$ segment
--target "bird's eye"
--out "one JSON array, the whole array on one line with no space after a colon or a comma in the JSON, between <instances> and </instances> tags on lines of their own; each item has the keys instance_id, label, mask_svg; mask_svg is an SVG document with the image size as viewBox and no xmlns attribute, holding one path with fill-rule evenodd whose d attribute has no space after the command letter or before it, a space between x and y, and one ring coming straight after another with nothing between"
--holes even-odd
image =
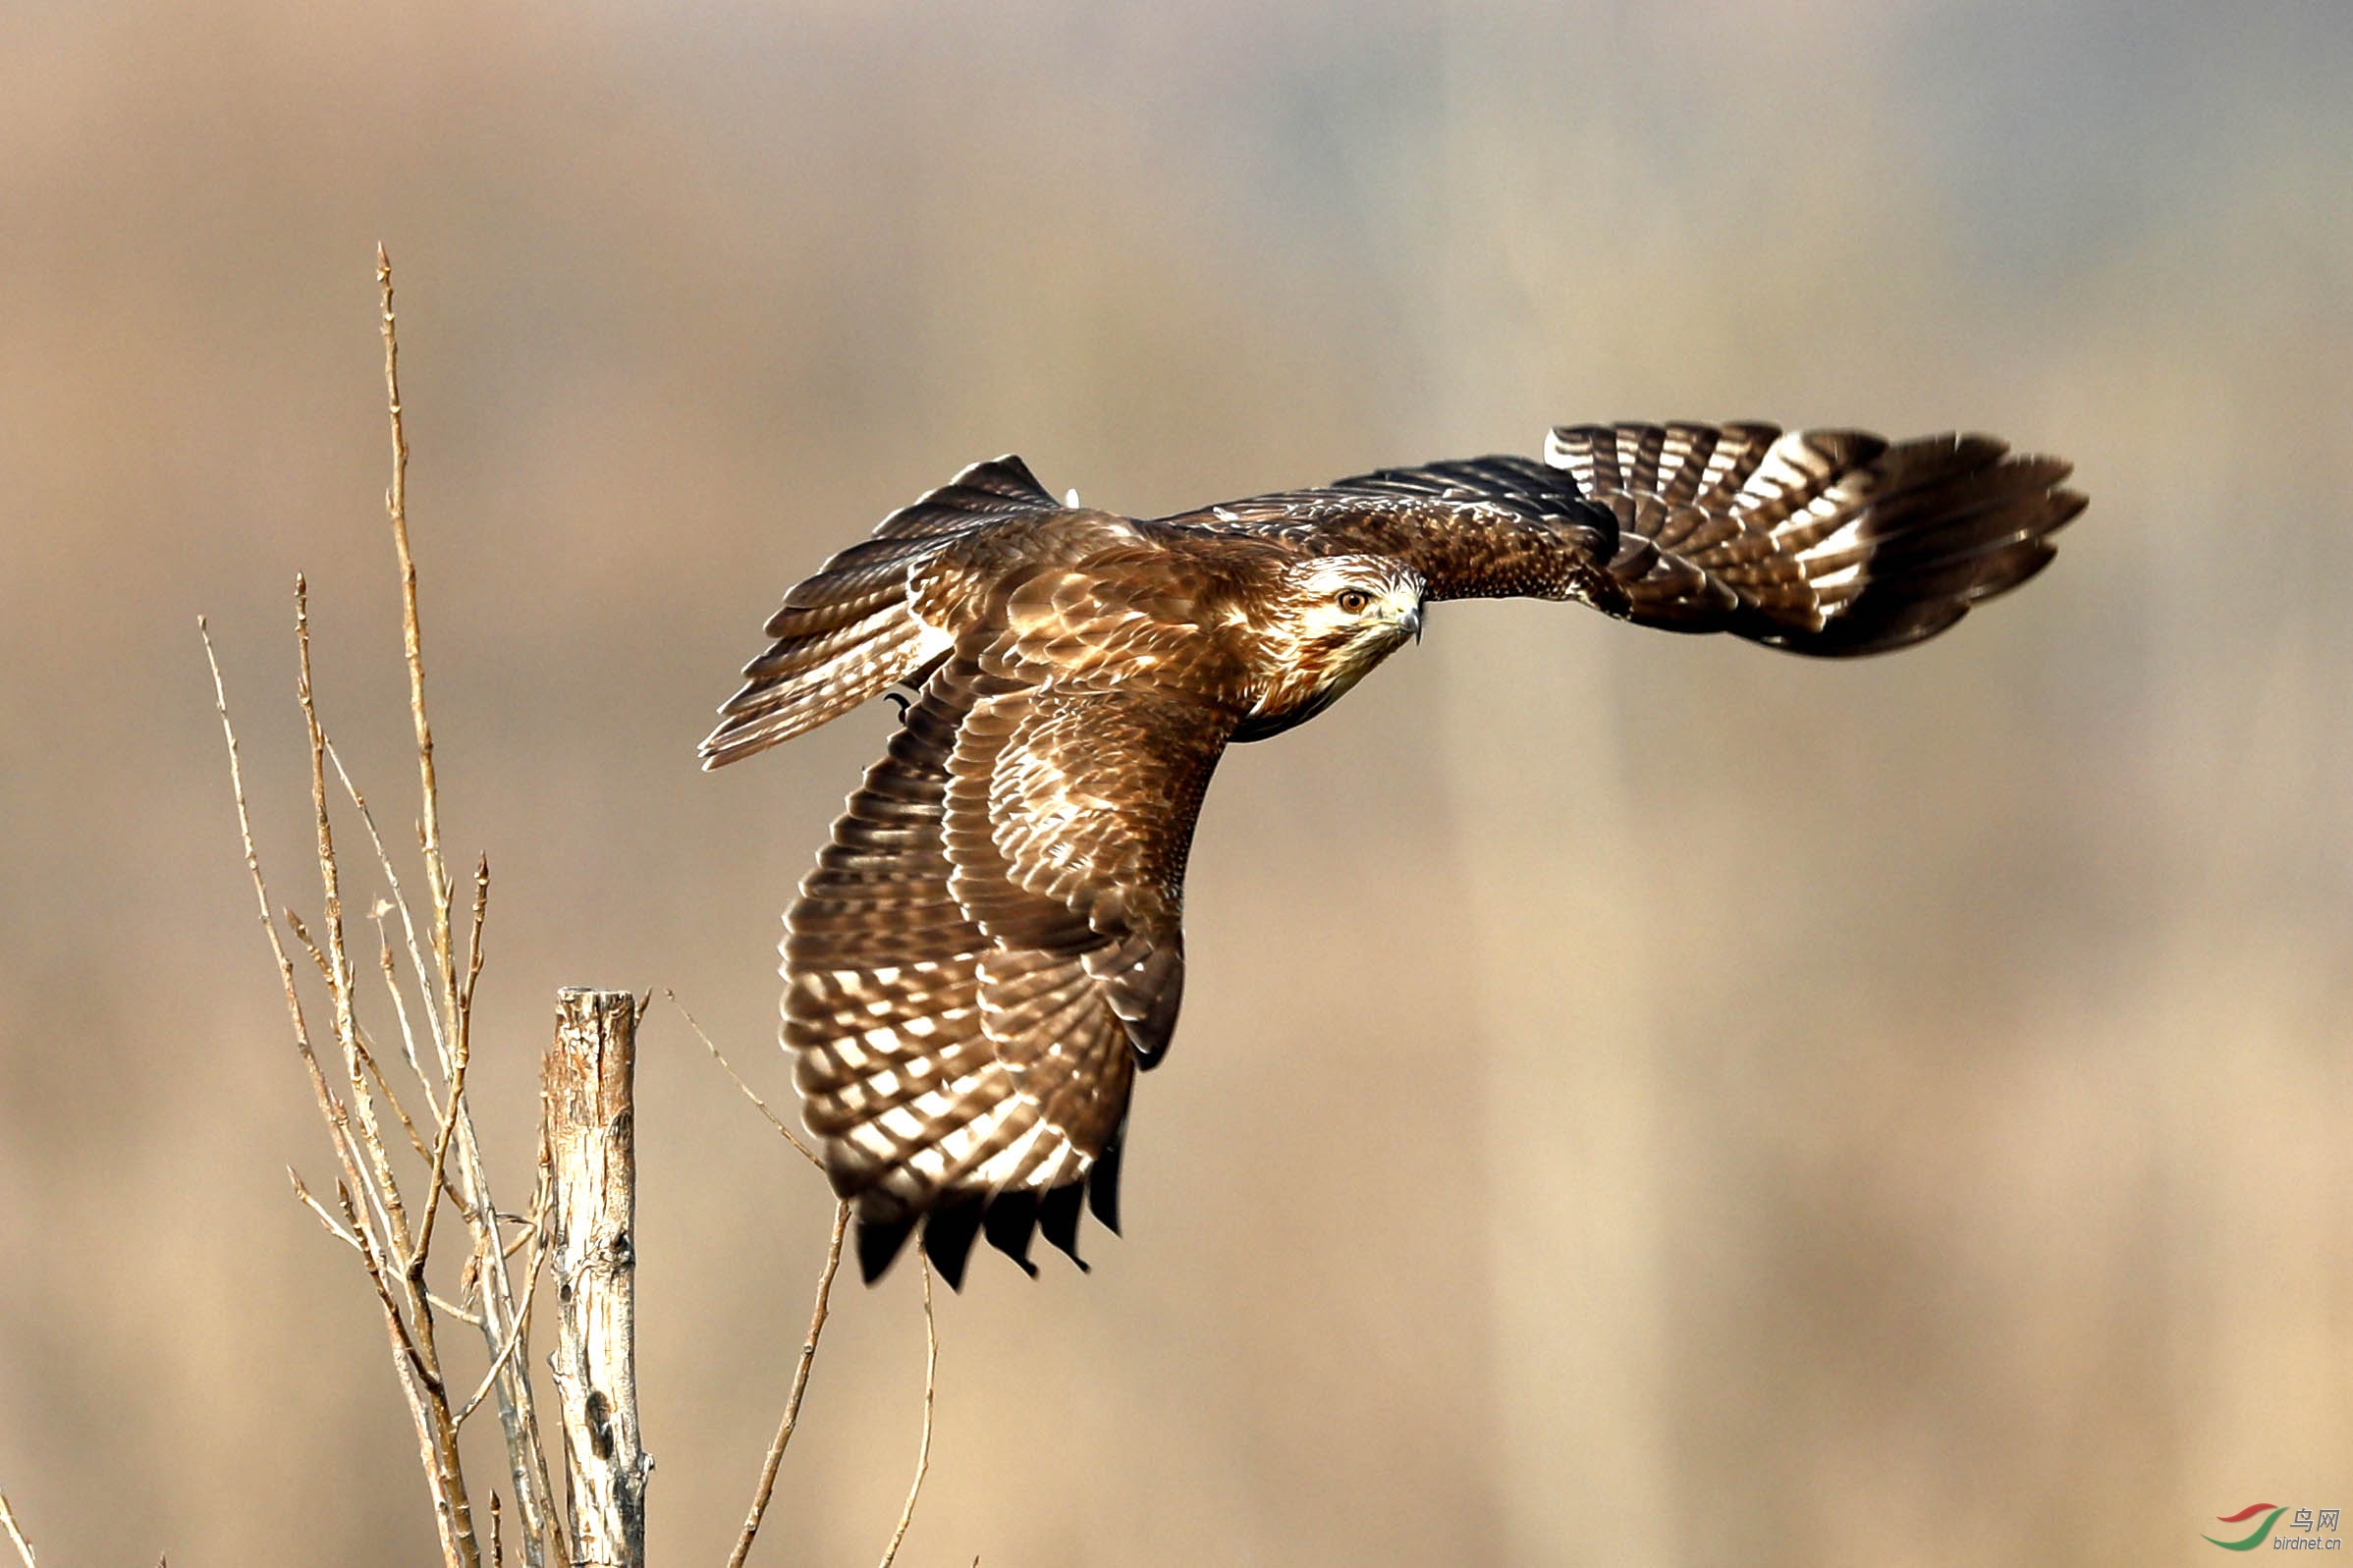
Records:
<instances>
[{"instance_id":1,"label":"bird's eye","mask_svg":"<svg viewBox=\"0 0 2353 1568\"><path fill-rule=\"evenodd\" d=\"M1337 597L1337 604L1343 613L1354 615L1362 613L1370 604L1370 597L1365 591L1355 588L1348 588L1341 591Z\"/></svg>"}]
</instances>

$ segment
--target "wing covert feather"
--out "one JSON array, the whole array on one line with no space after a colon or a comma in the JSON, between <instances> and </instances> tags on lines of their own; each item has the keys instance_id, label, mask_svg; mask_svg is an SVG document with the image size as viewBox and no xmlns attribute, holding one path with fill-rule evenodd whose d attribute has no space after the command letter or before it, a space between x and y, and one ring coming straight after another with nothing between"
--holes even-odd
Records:
<instances>
[{"instance_id":1,"label":"wing covert feather","mask_svg":"<svg viewBox=\"0 0 2353 1568\"><path fill-rule=\"evenodd\" d=\"M1244 499L1161 520L1167 525L1212 533L1275 538L1320 554L1378 554L1403 562L1421 574L1431 599L1517 596L1581 600L1615 614L1623 609L1619 588L1601 569L1617 548L1616 521L1608 510L1588 503L1568 477L1527 458L1495 456L1370 472L1322 487Z\"/></svg>"},{"instance_id":2,"label":"wing covert feather","mask_svg":"<svg viewBox=\"0 0 2353 1568\"><path fill-rule=\"evenodd\" d=\"M705 768L723 766L815 728L917 672L943 645L908 609L909 575L958 541L1012 519L1062 510L1018 457L1010 455L967 467L952 481L886 517L870 536L835 554L820 569L792 588L764 629L775 641L743 669L744 684L719 709L723 721L699 747Z\"/></svg>"},{"instance_id":3,"label":"wing covert feather","mask_svg":"<svg viewBox=\"0 0 2353 1568\"><path fill-rule=\"evenodd\" d=\"M1079 963L1124 1028L1142 1066L1157 1063L1173 1032L1182 988L1182 881L1199 806L1238 716L1179 693L1141 684L1049 684L1028 686L975 673L980 689L950 760L944 839L956 871L950 885L959 903L992 941L1008 947L1068 954Z\"/></svg>"}]
</instances>

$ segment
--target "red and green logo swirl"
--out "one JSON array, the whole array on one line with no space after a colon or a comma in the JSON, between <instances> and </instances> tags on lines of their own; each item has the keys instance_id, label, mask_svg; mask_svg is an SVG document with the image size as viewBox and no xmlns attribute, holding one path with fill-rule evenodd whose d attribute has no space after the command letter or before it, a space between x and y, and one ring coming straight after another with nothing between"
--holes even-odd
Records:
<instances>
[{"instance_id":1,"label":"red and green logo swirl","mask_svg":"<svg viewBox=\"0 0 2353 1568\"><path fill-rule=\"evenodd\" d=\"M2226 1524L2242 1524L2260 1513L2265 1515L2260 1525L2242 1539L2233 1541L2218 1540L2212 1537L2201 1538L2222 1548L2235 1551L2253 1550L2265 1541L2285 1508L2260 1501L2228 1516L2220 1516L2219 1522Z\"/></svg>"}]
</instances>

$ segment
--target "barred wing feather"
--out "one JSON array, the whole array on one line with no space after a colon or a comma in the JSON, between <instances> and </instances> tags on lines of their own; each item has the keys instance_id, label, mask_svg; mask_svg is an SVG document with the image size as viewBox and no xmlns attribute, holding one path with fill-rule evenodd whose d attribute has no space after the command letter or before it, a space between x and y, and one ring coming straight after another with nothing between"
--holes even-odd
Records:
<instances>
[{"instance_id":1,"label":"barred wing feather","mask_svg":"<svg viewBox=\"0 0 2353 1568\"><path fill-rule=\"evenodd\" d=\"M908 609L908 575L958 540L1006 519L1058 510L1062 504L1041 487L1021 459L1010 455L970 466L950 482L883 520L869 537L836 554L814 574L793 587L764 629L776 641L743 669L744 684L719 709L723 721L701 744L704 767L719 767L797 735L864 702L894 683L918 674L945 650L946 638L919 621Z\"/></svg>"},{"instance_id":2,"label":"barred wing feather","mask_svg":"<svg viewBox=\"0 0 2353 1568\"><path fill-rule=\"evenodd\" d=\"M1623 587L1633 622L1682 632L1726 631L1791 652L1846 657L1903 647L1950 626L1975 603L2022 583L2053 558L2050 536L2081 511L2085 498L2060 486L2070 468L2062 460L2011 454L1991 437L1943 435L1892 444L1864 431L1780 431L1772 424L1625 424L1558 427L1547 440L1546 462L1573 477L1581 495L1613 512L1620 543L1608 570Z\"/></svg>"},{"instance_id":3,"label":"barred wing feather","mask_svg":"<svg viewBox=\"0 0 2353 1568\"><path fill-rule=\"evenodd\" d=\"M954 1285L979 1233L1023 1266L1035 1231L1074 1258L1082 1190L1100 1220L1116 1229L1119 1155L1134 1071L1157 1060L1173 1029L1182 982L1181 877L1198 803L1232 723L1203 706L1139 688L1092 690L1038 684L959 655L938 669L843 816L787 918L785 1040L837 1193L855 1202L861 1269L870 1280L885 1270L919 1222L922 1248Z\"/></svg>"}]
</instances>

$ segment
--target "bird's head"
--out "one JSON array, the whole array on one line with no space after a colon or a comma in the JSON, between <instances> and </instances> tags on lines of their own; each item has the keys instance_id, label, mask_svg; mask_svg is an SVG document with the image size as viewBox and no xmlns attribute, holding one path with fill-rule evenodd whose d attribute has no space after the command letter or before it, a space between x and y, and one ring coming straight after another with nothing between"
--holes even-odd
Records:
<instances>
[{"instance_id":1,"label":"bird's head","mask_svg":"<svg viewBox=\"0 0 2353 1568\"><path fill-rule=\"evenodd\" d=\"M1269 679L1261 713L1297 712L1302 717L1329 704L1391 653L1421 632L1426 586L1417 571L1390 558L1365 555L1337 555L1287 563L1282 568L1266 603L1258 640Z\"/></svg>"},{"instance_id":2,"label":"bird's head","mask_svg":"<svg viewBox=\"0 0 2353 1568\"><path fill-rule=\"evenodd\" d=\"M1410 568L1391 558L1366 555L1340 555L1314 558L1288 565L1282 573L1278 609L1286 629L1300 646L1342 661L1360 653L1373 663L1421 631L1425 586L1421 576Z\"/></svg>"}]
</instances>

